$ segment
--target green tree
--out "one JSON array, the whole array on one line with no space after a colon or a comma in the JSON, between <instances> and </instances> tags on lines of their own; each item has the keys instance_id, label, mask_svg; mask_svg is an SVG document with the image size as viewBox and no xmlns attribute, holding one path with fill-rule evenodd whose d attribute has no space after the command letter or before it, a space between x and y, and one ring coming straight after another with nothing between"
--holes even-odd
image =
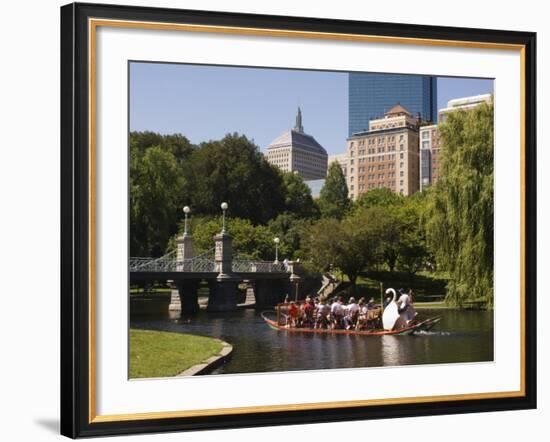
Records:
<instances>
[{"instance_id":1,"label":"green tree","mask_svg":"<svg viewBox=\"0 0 550 442\"><path fill-rule=\"evenodd\" d=\"M366 208L362 208L356 211L354 215L355 223L369 224L362 229L368 228L371 235L378 238L377 259L378 263L385 263L391 272L395 270L399 256L401 245L401 238L403 230L403 222L399 208L394 206L374 206Z\"/></svg>"},{"instance_id":2,"label":"green tree","mask_svg":"<svg viewBox=\"0 0 550 442\"><path fill-rule=\"evenodd\" d=\"M333 162L329 167L326 180L320 192L319 201L319 208L323 217L341 219L345 216L350 206L350 200L348 194L348 190L345 177L342 168L338 162Z\"/></svg>"},{"instance_id":3,"label":"green tree","mask_svg":"<svg viewBox=\"0 0 550 442\"><path fill-rule=\"evenodd\" d=\"M177 163L173 154L159 146L150 147L145 150L141 150L136 146L131 146L130 171L130 252L131 256L159 256L163 254L170 236L175 233L177 226L177 198L181 191L182 184Z\"/></svg>"},{"instance_id":4,"label":"green tree","mask_svg":"<svg viewBox=\"0 0 550 442\"><path fill-rule=\"evenodd\" d=\"M282 176L275 166L270 165L255 145L244 136L233 134L225 136L222 140L203 143L190 156L188 165L185 169L186 192L184 198L196 214L214 216L220 215L220 203L225 200L229 205L228 213L231 217L247 219L254 224L264 224L285 209L285 193Z\"/></svg>"},{"instance_id":5,"label":"green tree","mask_svg":"<svg viewBox=\"0 0 550 442\"><path fill-rule=\"evenodd\" d=\"M493 191L493 125L494 117L492 104L482 104L469 111L454 112L449 114L447 119L440 127L442 147L441 177L433 189L427 222L429 244L435 252L438 264L449 271L451 278L447 292L447 301L455 305L461 305L471 300L482 301L488 308L493 306L493 254L494 214Z\"/></svg>"},{"instance_id":6,"label":"green tree","mask_svg":"<svg viewBox=\"0 0 550 442\"><path fill-rule=\"evenodd\" d=\"M360 195L355 204L356 208L385 207L397 206L403 204L405 197L385 187L370 190Z\"/></svg>"},{"instance_id":7,"label":"green tree","mask_svg":"<svg viewBox=\"0 0 550 442\"><path fill-rule=\"evenodd\" d=\"M406 271L411 278L415 274L420 270L425 267L427 259L429 255L427 247L425 229L422 221L426 203L426 199L424 193L417 193L404 199L404 204L398 209L399 213L400 233L398 255L398 265L400 269Z\"/></svg>"},{"instance_id":8,"label":"green tree","mask_svg":"<svg viewBox=\"0 0 550 442\"><path fill-rule=\"evenodd\" d=\"M275 256L275 246L273 241L274 237L268 228L261 225L255 226L248 220L237 218L231 218L227 220L226 230L233 238L233 245L234 257L243 257L249 259L274 260ZM206 252L214 247L214 236L220 233L222 225L221 217L208 219L204 218L194 219L191 232L193 236L196 255Z\"/></svg>"},{"instance_id":9,"label":"green tree","mask_svg":"<svg viewBox=\"0 0 550 442\"><path fill-rule=\"evenodd\" d=\"M159 146L165 150L171 152L178 163L181 165L188 159L194 148L194 147L185 136L179 134L163 135L149 131L140 132L134 131L130 133L130 146L143 154L148 147Z\"/></svg>"},{"instance_id":10,"label":"green tree","mask_svg":"<svg viewBox=\"0 0 550 442\"><path fill-rule=\"evenodd\" d=\"M304 181L302 177L297 174L289 172L290 173L284 173L283 178L285 193L285 205L286 211L290 212L296 215L297 217L306 218L318 217L319 211L312 197L310 188Z\"/></svg>"},{"instance_id":11,"label":"green tree","mask_svg":"<svg viewBox=\"0 0 550 442\"><path fill-rule=\"evenodd\" d=\"M317 271L325 271L332 267L340 269L348 278L351 284L351 292L354 293L359 274L366 267L373 264L376 258L377 239L369 230L369 224L358 224L356 219L349 218L342 221L332 218L323 218L310 226L304 239L308 256Z\"/></svg>"},{"instance_id":12,"label":"green tree","mask_svg":"<svg viewBox=\"0 0 550 442\"><path fill-rule=\"evenodd\" d=\"M282 259L287 258L292 260L305 257L303 249L303 239L312 222L311 220L298 217L297 215L289 212L284 212L269 222L268 227L273 237L280 237L279 255Z\"/></svg>"}]
</instances>

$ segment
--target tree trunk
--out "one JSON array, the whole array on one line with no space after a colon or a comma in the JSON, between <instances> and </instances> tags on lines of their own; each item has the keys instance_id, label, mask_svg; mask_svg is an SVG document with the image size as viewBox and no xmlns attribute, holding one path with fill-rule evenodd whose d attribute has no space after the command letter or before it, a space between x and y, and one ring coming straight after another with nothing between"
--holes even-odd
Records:
<instances>
[{"instance_id":1,"label":"tree trunk","mask_svg":"<svg viewBox=\"0 0 550 442\"><path fill-rule=\"evenodd\" d=\"M350 281L350 296L355 296L356 294L356 281L358 276L356 275L349 275L349 274L347 275Z\"/></svg>"}]
</instances>

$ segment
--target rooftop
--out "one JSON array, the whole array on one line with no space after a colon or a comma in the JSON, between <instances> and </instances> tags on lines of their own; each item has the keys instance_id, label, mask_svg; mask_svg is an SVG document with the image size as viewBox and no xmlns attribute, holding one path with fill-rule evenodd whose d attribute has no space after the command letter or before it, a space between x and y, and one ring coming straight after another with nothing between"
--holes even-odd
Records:
<instances>
[{"instance_id":1,"label":"rooftop","mask_svg":"<svg viewBox=\"0 0 550 442\"><path fill-rule=\"evenodd\" d=\"M302 121L301 109L299 107L296 118L296 124L294 128L287 130L280 135L268 146L268 150L276 149L286 147L297 147L317 154L327 155L326 150L316 141L314 137L304 132Z\"/></svg>"},{"instance_id":2,"label":"rooftop","mask_svg":"<svg viewBox=\"0 0 550 442\"><path fill-rule=\"evenodd\" d=\"M386 117L392 117L396 116L405 115L412 116L412 114L398 102L395 106L394 106L388 111L385 114Z\"/></svg>"}]
</instances>

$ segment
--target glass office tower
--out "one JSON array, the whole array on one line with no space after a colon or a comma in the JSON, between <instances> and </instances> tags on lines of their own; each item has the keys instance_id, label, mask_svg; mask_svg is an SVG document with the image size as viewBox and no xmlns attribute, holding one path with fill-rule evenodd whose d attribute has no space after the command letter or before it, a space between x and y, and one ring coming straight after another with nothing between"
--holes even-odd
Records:
<instances>
[{"instance_id":1,"label":"glass office tower","mask_svg":"<svg viewBox=\"0 0 550 442\"><path fill-rule=\"evenodd\" d=\"M360 131L368 130L370 119L383 118L385 112L398 103L405 107L415 118L419 112L423 120L437 122L437 78L428 76L366 73L349 73L349 136Z\"/></svg>"}]
</instances>

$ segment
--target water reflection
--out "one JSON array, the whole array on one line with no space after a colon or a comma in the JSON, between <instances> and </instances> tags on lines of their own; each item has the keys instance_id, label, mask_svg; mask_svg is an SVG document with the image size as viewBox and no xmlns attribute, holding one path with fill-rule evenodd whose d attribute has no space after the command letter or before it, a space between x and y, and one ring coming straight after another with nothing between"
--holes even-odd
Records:
<instances>
[{"instance_id":1,"label":"water reflection","mask_svg":"<svg viewBox=\"0 0 550 442\"><path fill-rule=\"evenodd\" d=\"M435 330L412 336L382 336L374 337L316 334L295 334L272 330L263 321L258 312L251 310L240 310L232 313L209 313L202 311L193 317L168 314L132 318L131 327L138 328L186 333L216 337L231 343L234 348L232 360L213 373L243 373L315 369L390 366L415 364L489 361L493 360L493 312L447 310L421 311L422 317L443 316Z\"/></svg>"}]
</instances>

